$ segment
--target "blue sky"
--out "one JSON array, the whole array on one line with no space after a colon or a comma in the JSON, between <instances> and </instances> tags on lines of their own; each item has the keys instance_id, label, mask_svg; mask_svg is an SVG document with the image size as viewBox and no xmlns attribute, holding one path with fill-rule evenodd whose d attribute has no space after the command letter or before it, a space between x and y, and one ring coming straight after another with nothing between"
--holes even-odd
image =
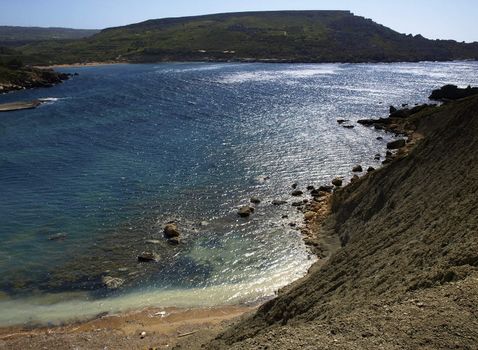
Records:
<instances>
[{"instance_id":1,"label":"blue sky","mask_svg":"<svg viewBox=\"0 0 478 350\"><path fill-rule=\"evenodd\" d=\"M237 1L215 0L60 0L0 0L0 25L41 26L55 26L79 28L102 28L139 22L148 19L224 12L270 10L297 10L346 9L403 33L420 34L432 39L454 39L460 41L478 41L478 0L472 0L307 0L243 0Z\"/></svg>"}]
</instances>

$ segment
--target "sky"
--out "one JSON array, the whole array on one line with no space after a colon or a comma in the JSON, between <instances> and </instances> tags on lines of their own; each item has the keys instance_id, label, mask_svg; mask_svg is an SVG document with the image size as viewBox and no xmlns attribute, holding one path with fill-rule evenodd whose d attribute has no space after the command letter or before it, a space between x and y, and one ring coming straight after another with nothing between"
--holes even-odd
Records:
<instances>
[{"instance_id":1,"label":"sky","mask_svg":"<svg viewBox=\"0 0 478 350\"><path fill-rule=\"evenodd\" d=\"M405 34L420 34L431 39L450 39L469 42L478 41L478 0L332 0L241 0L235 1L219 0L53 0L0 0L0 25L83 28L88 29L102 29L107 27L118 26L139 22L149 19L228 12L275 10L350 10L357 15L372 19L377 22Z\"/></svg>"}]
</instances>

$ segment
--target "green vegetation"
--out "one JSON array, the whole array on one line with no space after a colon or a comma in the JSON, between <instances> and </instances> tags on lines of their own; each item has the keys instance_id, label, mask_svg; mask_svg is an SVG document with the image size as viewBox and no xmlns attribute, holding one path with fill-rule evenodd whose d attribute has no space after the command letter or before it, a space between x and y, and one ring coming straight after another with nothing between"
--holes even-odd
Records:
<instances>
[{"instance_id":1,"label":"green vegetation","mask_svg":"<svg viewBox=\"0 0 478 350\"><path fill-rule=\"evenodd\" d=\"M27 62L37 64L50 64L101 61L150 62L165 61L194 61L263 60L301 62L374 62L468 59L478 59L478 43L467 44L441 40L429 40L419 36L403 35L363 17L355 16L347 11L281 11L220 14L203 16L152 20L122 27L106 29L91 37L79 40L61 40L33 43L18 48L24 53Z\"/></svg>"},{"instance_id":2,"label":"green vegetation","mask_svg":"<svg viewBox=\"0 0 478 350\"><path fill-rule=\"evenodd\" d=\"M30 27L6 26L0 26L0 46L16 47L24 45L29 43L48 40L79 39L94 35L100 31L98 30L70 29L71 28L52 28Z\"/></svg>"}]
</instances>

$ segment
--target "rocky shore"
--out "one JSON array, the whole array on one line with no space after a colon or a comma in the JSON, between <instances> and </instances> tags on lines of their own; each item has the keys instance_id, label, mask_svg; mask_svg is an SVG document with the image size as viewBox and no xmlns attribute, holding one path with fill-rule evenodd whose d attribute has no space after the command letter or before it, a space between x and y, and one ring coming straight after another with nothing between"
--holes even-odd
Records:
<instances>
[{"instance_id":1,"label":"rocky shore","mask_svg":"<svg viewBox=\"0 0 478 350\"><path fill-rule=\"evenodd\" d=\"M8 92L41 87L51 87L71 78L71 74L57 72L52 69L27 67L23 67L18 69L10 69L2 68L0 71L0 94Z\"/></svg>"},{"instance_id":2,"label":"rocky shore","mask_svg":"<svg viewBox=\"0 0 478 350\"><path fill-rule=\"evenodd\" d=\"M313 266L306 278L280 292L278 297L260 307L258 312L226 330L203 348L214 349L286 349L309 348L334 349L474 349L478 343L478 324L476 316L476 306L478 302L478 235L478 96L472 96L439 106L421 106L412 111L391 109L390 118L362 123L366 125L383 128L406 137L381 169L375 170L334 192L330 200L330 215L319 225L317 234L323 237L338 237L341 248L334 252L325 264Z\"/></svg>"}]
</instances>

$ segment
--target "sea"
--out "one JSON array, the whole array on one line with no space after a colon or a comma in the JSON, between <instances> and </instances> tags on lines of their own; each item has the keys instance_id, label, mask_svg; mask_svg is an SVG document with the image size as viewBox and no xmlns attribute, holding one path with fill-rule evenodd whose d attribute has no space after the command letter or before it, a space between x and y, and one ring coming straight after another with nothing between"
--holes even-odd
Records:
<instances>
[{"instance_id":1,"label":"sea","mask_svg":"<svg viewBox=\"0 0 478 350\"><path fill-rule=\"evenodd\" d=\"M289 224L302 222L302 214L293 207L292 184L307 193L306 187L326 185L337 176L350 180L353 165L380 167L376 154L385 155L386 144L396 136L357 124L358 119L387 117L390 105L429 103L430 91L449 83L461 86L478 85L478 63L473 61L441 63L341 64L188 63L126 64L63 68L58 71L78 74L60 85L0 95L0 103L41 99L45 102L39 108L0 114L0 326L60 324L88 319L97 315L153 307L174 307L183 308L254 304L273 298L279 289L303 276L317 259L305 246L299 229ZM163 236L163 227L170 222L176 222L181 234L181 244L172 246ZM238 207L249 204L252 196L262 201L248 219L237 216ZM137 257L144 252L153 252L159 255L158 262L140 263ZM121 284L116 290L105 286L105 277L121 279ZM288 202L279 206L271 204L275 199ZM340 125L337 119L348 120Z\"/></svg>"}]
</instances>

